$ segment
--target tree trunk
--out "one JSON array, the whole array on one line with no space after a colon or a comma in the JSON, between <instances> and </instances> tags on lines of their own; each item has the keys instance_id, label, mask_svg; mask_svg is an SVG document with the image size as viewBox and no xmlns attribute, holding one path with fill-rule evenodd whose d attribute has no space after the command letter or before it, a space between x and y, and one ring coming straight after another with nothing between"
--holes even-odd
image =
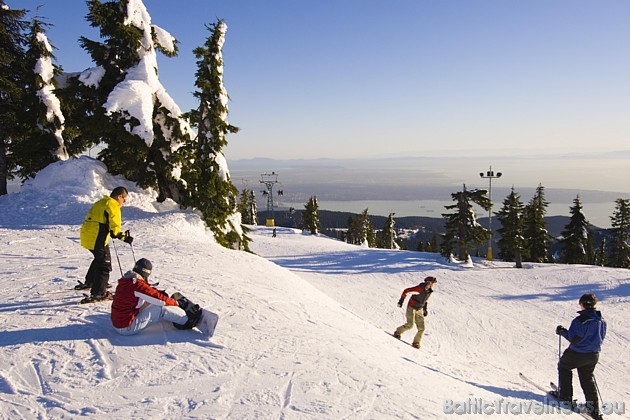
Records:
<instances>
[{"instance_id":1,"label":"tree trunk","mask_svg":"<svg viewBox=\"0 0 630 420\"><path fill-rule=\"evenodd\" d=\"M522 256L521 252L517 252L515 256L515 258L516 268L522 268Z\"/></svg>"},{"instance_id":2,"label":"tree trunk","mask_svg":"<svg viewBox=\"0 0 630 420\"><path fill-rule=\"evenodd\" d=\"M6 153L6 147L3 141L0 145L0 196L8 194L7 184L8 174L8 165Z\"/></svg>"}]
</instances>

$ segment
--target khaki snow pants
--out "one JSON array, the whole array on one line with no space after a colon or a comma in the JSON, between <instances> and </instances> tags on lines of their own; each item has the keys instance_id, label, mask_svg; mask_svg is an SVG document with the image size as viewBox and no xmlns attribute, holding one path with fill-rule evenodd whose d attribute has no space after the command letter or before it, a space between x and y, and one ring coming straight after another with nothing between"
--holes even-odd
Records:
<instances>
[{"instance_id":1,"label":"khaki snow pants","mask_svg":"<svg viewBox=\"0 0 630 420\"><path fill-rule=\"evenodd\" d=\"M423 334L425 330L425 324L422 307L417 310L410 306L407 307L406 315L407 323L397 328L396 333L400 335L414 327L414 322L418 330L411 344L417 343L419 345Z\"/></svg>"}]
</instances>

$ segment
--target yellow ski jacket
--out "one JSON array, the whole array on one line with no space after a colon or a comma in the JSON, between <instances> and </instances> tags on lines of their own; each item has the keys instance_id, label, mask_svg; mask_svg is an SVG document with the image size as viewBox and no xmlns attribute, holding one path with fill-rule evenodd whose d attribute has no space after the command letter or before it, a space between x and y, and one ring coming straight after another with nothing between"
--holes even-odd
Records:
<instances>
[{"instance_id":1,"label":"yellow ski jacket","mask_svg":"<svg viewBox=\"0 0 630 420\"><path fill-rule=\"evenodd\" d=\"M116 200L108 196L104 196L103 198L95 203L88 212L80 231L80 235L81 245L85 248L92 250L98 247L103 247L108 244L110 230L114 236L118 236L121 232L122 219L121 212L121 204Z\"/></svg>"}]
</instances>

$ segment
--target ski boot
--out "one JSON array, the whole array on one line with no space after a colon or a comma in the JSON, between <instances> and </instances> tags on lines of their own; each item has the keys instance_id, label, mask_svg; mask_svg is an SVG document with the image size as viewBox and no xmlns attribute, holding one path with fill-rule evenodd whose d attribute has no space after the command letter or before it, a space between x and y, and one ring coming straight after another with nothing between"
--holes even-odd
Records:
<instances>
[{"instance_id":1,"label":"ski boot","mask_svg":"<svg viewBox=\"0 0 630 420\"><path fill-rule=\"evenodd\" d=\"M80 302L81 304L85 304L98 302L105 301L109 301L113 300L114 296L111 292L106 291L106 292L101 295L86 295Z\"/></svg>"},{"instance_id":2,"label":"ski boot","mask_svg":"<svg viewBox=\"0 0 630 420\"><path fill-rule=\"evenodd\" d=\"M91 285L88 285L86 281L86 283L79 281L78 280L78 284L74 286L74 290L82 290L91 289Z\"/></svg>"}]
</instances>

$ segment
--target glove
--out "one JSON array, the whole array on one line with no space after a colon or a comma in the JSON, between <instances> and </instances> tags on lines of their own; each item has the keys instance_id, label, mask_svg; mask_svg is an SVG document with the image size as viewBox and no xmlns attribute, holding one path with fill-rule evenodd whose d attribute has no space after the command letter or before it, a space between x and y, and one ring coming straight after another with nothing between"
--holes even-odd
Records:
<instances>
[{"instance_id":1,"label":"glove","mask_svg":"<svg viewBox=\"0 0 630 420\"><path fill-rule=\"evenodd\" d=\"M397 304L399 306L397 307L402 307L404 300L405 299L401 297Z\"/></svg>"},{"instance_id":2,"label":"glove","mask_svg":"<svg viewBox=\"0 0 630 420\"><path fill-rule=\"evenodd\" d=\"M556 333L557 335L561 335L568 330L561 325L558 325L556 328Z\"/></svg>"},{"instance_id":3,"label":"glove","mask_svg":"<svg viewBox=\"0 0 630 420\"><path fill-rule=\"evenodd\" d=\"M124 235L124 239L121 239L126 243L127 243L131 245L133 241L133 237L130 235L130 231L128 230L126 230Z\"/></svg>"},{"instance_id":4,"label":"glove","mask_svg":"<svg viewBox=\"0 0 630 420\"><path fill-rule=\"evenodd\" d=\"M427 308L423 308L423 315L424 317L428 316L428 312Z\"/></svg>"}]
</instances>

